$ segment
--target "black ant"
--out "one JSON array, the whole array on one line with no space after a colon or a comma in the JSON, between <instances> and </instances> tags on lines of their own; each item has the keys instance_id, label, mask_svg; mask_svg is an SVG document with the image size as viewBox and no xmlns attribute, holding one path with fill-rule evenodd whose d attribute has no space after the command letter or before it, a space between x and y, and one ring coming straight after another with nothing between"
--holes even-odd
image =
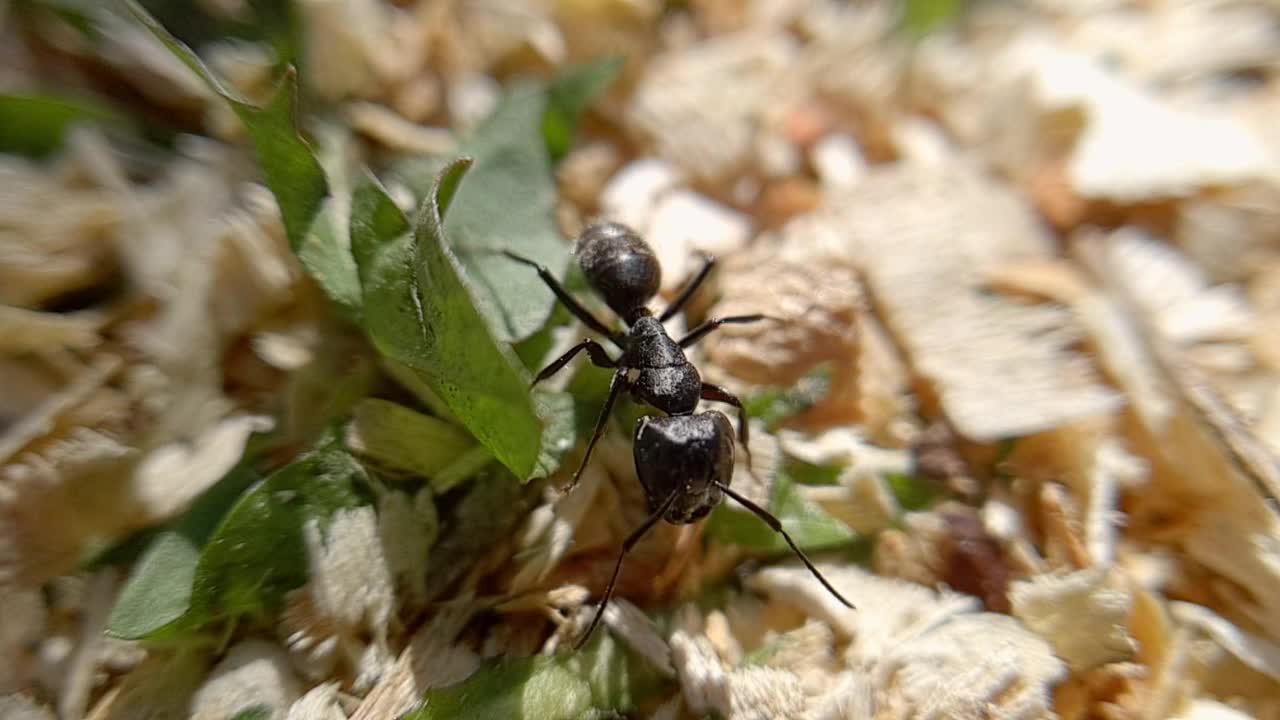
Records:
<instances>
[{"instance_id":1,"label":"black ant","mask_svg":"<svg viewBox=\"0 0 1280 720\"><path fill-rule=\"evenodd\" d=\"M622 352L615 361L595 340L585 338L539 372L532 385L551 377L584 349L594 365L614 370L608 395L582 459L566 491L575 487L605 427L618 397L626 390L637 400L663 411L667 416L643 416L637 423L633 451L637 473L646 495L650 516L625 539L608 585L591 622L576 646L582 647L597 626L612 595L624 557L660 519L678 525L698 522L729 496L781 534L793 551L828 591L847 607L854 608L820 573L772 514L730 488L735 459L733 428L725 414L715 411L696 412L700 399L723 402L738 409L738 435L751 469L747 415L741 400L723 388L705 381L683 352L723 324L756 322L767 318L759 314L731 316L707 320L676 341L669 336L663 323L682 309L713 269L716 260L708 256L699 272L657 318L647 307L660 286L661 270L657 257L635 231L619 223L607 222L588 226L579 236L573 252L588 281L629 328L624 334L612 330L579 304L543 265L507 250L507 257L532 267L567 309L588 327L611 340Z\"/></svg>"}]
</instances>

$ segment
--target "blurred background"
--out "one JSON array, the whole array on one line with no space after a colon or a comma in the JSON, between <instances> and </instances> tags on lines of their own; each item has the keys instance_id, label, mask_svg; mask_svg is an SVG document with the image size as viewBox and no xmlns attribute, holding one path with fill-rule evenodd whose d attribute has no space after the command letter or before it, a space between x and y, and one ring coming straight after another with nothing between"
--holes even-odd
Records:
<instances>
[{"instance_id":1,"label":"blurred background","mask_svg":"<svg viewBox=\"0 0 1280 720\"><path fill-rule=\"evenodd\" d=\"M1280 5L1270 0L202 0L0 0L0 718L592 717L881 718L931 717L1280 718ZM734 486L773 511L859 610L843 610L750 514L725 506L699 527L661 526L630 555L602 635L580 654L563 653L591 615L625 536L647 515L630 452L635 406L619 410L578 491L561 495L603 399L609 373L575 365L531 399L527 379L584 335L532 273L494 256L498 247L532 255L583 295L570 238L600 217L632 225L662 261L661 306L714 254L719 269L672 330L711 317L765 312L781 322L723 328L690 353L704 375L747 401L757 473L738 467ZM460 154L476 158L441 225L420 212L442 167ZM430 266L421 244L455 253Z\"/></svg>"}]
</instances>

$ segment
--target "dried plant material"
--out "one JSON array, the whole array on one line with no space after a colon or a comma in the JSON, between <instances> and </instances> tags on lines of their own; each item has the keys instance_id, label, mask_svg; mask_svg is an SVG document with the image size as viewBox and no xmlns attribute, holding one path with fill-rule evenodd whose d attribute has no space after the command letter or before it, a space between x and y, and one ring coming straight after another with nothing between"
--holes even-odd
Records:
<instances>
[{"instance_id":1,"label":"dried plant material","mask_svg":"<svg viewBox=\"0 0 1280 720\"><path fill-rule=\"evenodd\" d=\"M631 162L621 168L600 191L600 204L603 214L609 218L638 230L647 227L659 200L681 183L682 176L680 170L670 162L655 158L641 158Z\"/></svg>"},{"instance_id":2,"label":"dried plant material","mask_svg":"<svg viewBox=\"0 0 1280 720\"><path fill-rule=\"evenodd\" d=\"M572 493L562 494L552 489L548 490L548 501L530 514L519 537L522 558L521 566L510 582L510 591L519 593L544 581L575 545L576 530L580 527L592 508L598 492L609 476L599 462L584 469L577 486ZM572 465L564 465L564 471L568 472ZM603 453L607 446L600 448Z\"/></svg>"},{"instance_id":3,"label":"dried plant material","mask_svg":"<svg viewBox=\"0 0 1280 720\"><path fill-rule=\"evenodd\" d=\"M1091 562L1085 545L1083 523L1081 519L1079 507L1075 500L1061 485L1050 483L1042 486L1038 497L1042 515L1044 555L1052 567L1074 569L1087 567Z\"/></svg>"},{"instance_id":4,"label":"dried plant material","mask_svg":"<svg viewBox=\"0 0 1280 720\"><path fill-rule=\"evenodd\" d=\"M862 673L844 672L831 682L831 686L827 691L810 702L807 717L813 720L846 720L852 718L869 718L875 716L876 705L872 679Z\"/></svg>"},{"instance_id":5,"label":"dried plant material","mask_svg":"<svg viewBox=\"0 0 1280 720\"><path fill-rule=\"evenodd\" d=\"M811 161L825 190L838 190L854 186L866 172L866 162L856 141L848 135L840 134L833 134L817 142L811 150Z\"/></svg>"},{"instance_id":6,"label":"dried plant material","mask_svg":"<svg viewBox=\"0 0 1280 720\"><path fill-rule=\"evenodd\" d=\"M479 666L479 658L472 649L455 641L459 633L475 612L475 606L467 600L445 608L415 632L408 645L377 684L366 696L355 713L351 716L352 720L378 720L389 717L397 717L412 709L429 689L454 684L470 676Z\"/></svg>"},{"instance_id":7,"label":"dried plant material","mask_svg":"<svg viewBox=\"0 0 1280 720\"><path fill-rule=\"evenodd\" d=\"M1123 203L1189 195L1204 187L1240 184L1263 178L1267 173L1265 148L1246 125L1203 108L1187 108L1169 103L1106 69L1093 58L1039 37L1012 44L1004 63L1009 77L1028 77L1033 106L1047 115L1075 112L1082 116L1082 127L1067 166L1068 179L1076 194Z\"/></svg>"},{"instance_id":8,"label":"dried plant material","mask_svg":"<svg viewBox=\"0 0 1280 720\"><path fill-rule=\"evenodd\" d=\"M715 610L707 614L704 625L704 633L710 641L718 654L725 663L731 667L740 665L743 659L744 651L740 642L734 635L728 617L721 610Z\"/></svg>"},{"instance_id":9,"label":"dried plant material","mask_svg":"<svg viewBox=\"0 0 1280 720\"><path fill-rule=\"evenodd\" d=\"M1094 462L1088 478L1087 506L1085 513L1085 541L1090 559L1096 566L1109 567L1115 561L1119 530L1119 524L1123 517L1118 509L1119 495L1122 488L1135 487L1147 479L1149 470L1145 462L1130 453L1113 438L1109 438L1099 444L1094 455Z\"/></svg>"},{"instance_id":10,"label":"dried plant material","mask_svg":"<svg viewBox=\"0 0 1280 720\"><path fill-rule=\"evenodd\" d=\"M191 501L225 475L241 460L250 435L269 431L275 422L269 416L235 415L222 419L188 442L175 442L156 448L140 460L134 474L131 490L136 500L143 525L167 519L189 506Z\"/></svg>"},{"instance_id":11,"label":"dried plant material","mask_svg":"<svg viewBox=\"0 0 1280 720\"><path fill-rule=\"evenodd\" d=\"M354 2L334 2L330 0L306 0L299 5L299 15L308 35L315 40L315 45L309 45L306 60L313 89L326 99L340 99L346 96L365 96L384 82L417 67L424 49L402 41L401 35L394 32L397 9L366 0Z\"/></svg>"},{"instance_id":12,"label":"dried plant material","mask_svg":"<svg viewBox=\"0 0 1280 720\"><path fill-rule=\"evenodd\" d=\"M50 170L7 156L0 164L0 185L7 190L0 204L0 303L20 307L32 307L58 296L105 280L112 270L108 245L97 240L102 234L115 232L120 215L111 192L98 188L75 187L75 175L85 159L74 156L66 158L64 167ZM44 212L53 205L60 209L57 213Z\"/></svg>"},{"instance_id":13,"label":"dried plant material","mask_svg":"<svg viewBox=\"0 0 1280 720\"><path fill-rule=\"evenodd\" d=\"M330 627L338 639L338 651L356 666L364 687L368 687L390 661L388 639L396 606L393 577L380 543L378 522L373 507L361 507L353 509L340 509L335 513L324 538L314 518L307 523L305 530L311 579L301 592L309 592L317 616L309 629ZM373 642L362 642L360 638L371 638Z\"/></svg>"},{"instance_id":14,"label":"dried plant material","mask_svg":"<svg viewBox=\"0 0 1280 720\"><path fill-rule=\"evenodd\" d=\"M52 710L30 699L18 694L0 695L0 715L9 720L55 720L56 717Z\"/></svg>"},{"instance_id":15,"label":"dried plant material","mask_svg":"<svg viewBox=\"0 0 1280 720\"><path fill-rule=\"evenodd\" d=\"M810 239L800 243L807 226L795 222L781 236L729 259L721 276L721 301L711 311L716 315L765 313L779 321L721 328L707 343L707 356L716 365L745 380L772 385L791 385L822 362L833 362L833 387L853 371L858 338L857 317L866 304L855 269L849 262L814 250Z\"/></svg>"},{"instance_id":16,"label":"dried plant material","mask_svg":"<svg viewBox=\"0 0 1280 720\"><path fill-rule=\"evenodd\" d=\"M1280 496L1280 470L1271 452L1250 433L1199 372L1176 354L1133 297L1135 265L1124 265L1124 271L1109 262L1148 255L1123 237L1116 247L1135 254L1110 255L1097 237L1080 243L1080 256L1116 298L1112 302L1095 300L1081 306L1088 324L1098 337L1102 358L1134 400L1134 406L1147 439L1140 439L1152 460L1150 502L1132 512L1137 528L1180 505L1173 516L1190 514L1195 520L1177 533L1181 546L1200 562L1250 590L1250 599L1235 595L1231 602L1272 634L1280 631L1280 607L1274 602L1280 583L1273 544L1266 539L1276 534L1277 517L1263 498Z\"/></svg>"},{"instance_id":17,"label":"dried plant material","mask_svg":"<svg viewBox=\"0 0 1280 720\"><path fill-rule=\"evenodd\" d=\"M261 707L274 716L284 716L291 705L302 696L302 688L289 666L288 659L280 648L272 643L250 639L241 642L230 648L223 659L213 670L209 678L195 693L191 700L190 711L192 720L222 720L255 707Z\"/></svg>"},{"instance_id":18,"label":"dried plant material","mask_svg":"<svg viewBox=\"0 0 1280 720\"><path fill-rule=\"evenodd\" d=\"M105 639L104 630L116 591L117 573L112 569L105 569L93 574L87 584L81 618L80 641L68 660L65 679L58 700L59 714L63 717L83 717L87 709L99 660L99 648Z\"/></svg>"},{"instance_id":19,"label":"dried plant material","mask_svg":"<svg viewBox=\"0 0 1280 720\"><path fill-rule=\"evenodd\" d=\"M5 518L0 527L0 584L35 585L71 568L84 548L95 540L114 537L133 528L139 513L134 499L128 492L130 473L139 453L111 435L79 427L58 438L49 440L40 452L23 454L18 461L0 467L0 496Z\"/></svg>"},{"instance_id":20,"label":"dried plant material","mask_svg":"<svg viewBox=\"0 0 1280 720\"><path fill-rule=\"evenodd\" d=\"M672 650L658 633L652 620L633 604L624 599L619 598L607 607L602 621L631 648L649 661L656 669L667 675L674 675L675 671L672 664Z\"/></svg>"},{"instance_id":21,"label":"dried plant material","mask_svg":"<svg viewBox=\"0 0 1280 720\"><path fill-rule=\"evenodd\" d=\"M989 533L974 509L955 503L945 503L930 511L907 514L901 519L906 531L891 530L879 537L872 556L873 566L878 573L911 581L929 588L946 588L978 598L989 611L1009 612L1007 588L1014 571L1004 542Z\"/></svg>"},{"instance_id":22,"label":"dried plant material","mask_svg":"<svg viewBox=\"0 0 1280 720\"><path fill-rule=\"evenodd\" d=\"M940 563L939 578L948 588L980 598L987 609L993 612L1010 612L1010 602L1008 592L1011 572L1003 546L988 533L979 515L971 508L959 504L945 503L934 512L942 519L943 531L935 540Z\"/></svg>"},{"instance_id":23,"label":"dried plant material","mask_svg":"<svg viewBox=\"0 0 1280 720\"><path fill-rule=\"evenodd\" d=\"M798 487L802 496L817 503L826 511L860 535L871 535L892 525L901 514L901 508L883 476L857 470L843 472L837 486Z\"/></svg>"},{"instance_id":24,"label":"dried plant material","mask_svg":"<svg viewBox=\"0 0 1280 720\"><path fill-rule=\"evenodd\" d=\"M27 685L34 670L35 660L31 652L44 632L48 613L44 600L38 592L0 584L0 606L5 607L5 622L0 624L0 656L8 658L8 662L0 665L0 694L16 692Z\"/></svg>"},{"instance_id":25,"label":"dried plant material","mask_svg":"<svg viewBox=\"0 0 1280 720\"><path fill-rule=\"evenodd\" d=\"M605 205L604 197L611 178L621 177L622 154L617 146L609 142L598 141L575 146L561 162L557 172L557 179L562 203L567 202L574 204L580 210L593 211ZM632 224L633 219L605 212L606 216L628 225ZM628 194L624 192L613 195L612 202L627 202ZM577 233L565 232L570 236ZM629 167L633 167L637 163L633 162Z\"/></svg>"},{"instance_id":26,"label":"dried plant material","mask_svg":"<svg viewBox=\"0 0 1280 720\"><path fill-rule=\"evenodd\" d=\"M793 672L765 667L746 667L735 669L728 677L731 711L725 716L747 720L778 720L797 717L802 713L807 704L806 694L798 677Z\"/></svg>"},{"instance_id":27,"label":"dried plant material","mask_svg":"<svg viewBox=\"0 0 1280 720\"><path fill-rule=\"evenodd\" d=\"M765 644L752 653L753 664L788 670L796 674L810 691L826 685L830 675L839 670L841 664L834 651L834 633L826 624L808 619L801 627L776 636L767 638Z\"/></svg>"},{"instance_id":28,"label":"dried plant material","mask_svg":"<svg viewBox=\"0 0 1280 720\"><path fill-rule=\"evenodd\" d=\"M1198 699L1191 702L1186 711L1177 715L1173 720L1247 720L1253 716L1249 715L1222 703L1203 699Z\"/></svg>"},{"instance_id":29,"label":"dried plant material","mask_svg":"<svg viewBox=\"0 0 1280 720\"><path fill-rule=\"evenodd\" d=\"M1147 668L1135 663L1124 662L1105 665L1090 671L1077 671L1055 688L1054 709L1058 716L1068 720L1073 720L1086 717L1096 710L1110 717L1136 716L1139 710L1137 706L1137 693L1142 688L1147 676Z\"/></svg>"},{"instance_id":30,"label":"dried plant material","mask_svg":"<svg viewBox=\"0 0 1280 720\"><path fill-rule=\"evenodd\" d=\"M852 610L839 603L804 567L779 567L766 569L750 577L747 583L749 587L762 591L774 598L800 607L808 614L817 617L853 641L846 653L846 660L854 667L872 667L882 660L895 644L944 621L951 616L976 609L977 602L971 597L947 594L940 596L932 590L904 581L878 577L854 567L819 567L825 577L859 609Z\"/></svg>"},{"instance_id":31,"label":"dried plant material","mask_svg":"<svg viewBox=\"0 0 1280 720\"><path fill-rule=\"evenodd\" d=\"M1132 602L1130 594L1108 586L1107 571L1101 567L1067 574L1042 575L1027 581L1014 582L1010 590L1012 611L1027 627L1047 640L1053 646L1055 653L1075 670L1089 670L1108 663L1130 660L1134 655L1134 639L1129 635L1128 626Z\"/></svg>"},{"instance_id":32,"label":"dried plant material","mask_svg":"<svg viewBox=\"0 0 1280 720\"><path fill-rule=\"evenodd\" d=\"M939 571L942 564L936 544L926 542L918 534L892 528L883 531L877 536L871 559L871 568L879 575L905 580L927 588L937 587L940 582ZM940 526L940 518L927 514L927 519Z\"/></svg>"},{"instance_id":33,"label":"dried plant material","mask_svg":"<svg viewBox=\"0 0 1280 720\"><path fill-rule=\"evenodd\" d=\"M1188 626L1200 629L1247 666L1275 680L1280 681L1280 644L1247 632L1205 607L1189 603L1175 602L1170 604L1170 611L1176 620Z\"/></svg>"},{"instance_id":34,"label":"dried plant material","mask_svg":"<svg viewBox=\"0 0 1280 720\"><path fill-rule=\"evenodd\" d=\"M337 683L326 683L314 687L290 706L285 720L346 720L346 715L338 702L337 695L339 687Z\"/></svg>"},{"instance_id":35,"label":"dried plant material","mask_svg":"<svg viewBox=\"0 0 1280 720\"><path fill-rule=\"evenodd\" d=\"M1117 279L1123 279L1125 297L1134 301L1152 325L1151 329L1166 341L1177 344L1227 340L1241 341L1250 337L1255 333L1254 318L1239 288L1228 285L1211 287L1202 270L1191 263L1176 250L1150 236L1131 228L1122 228L1109 236L1102 260L1107 263L1107 273Z\"/></svg>"},{"instance_id":36,"label":"dried plant material","mask_svg":"<svg viewBox=\"0 0 1280 720\"><path fill-rule=\"evenodd\" d=\"M974 615L959 615L903 642L890 650L877 668L877 686L880 690L879 709L890 717L912 717L933 715L962 718L1002 717L1013 718L1039 718L1049 713L1053 687L1067 676L1067 671L1046 642L1029 633L1012 617L983 613Z\"/></svg>"},{"instance_id":37,"label":"dried plant material","mask_svg":"<svg viewBox=\"0 0 1280 720\"><path fill-rule=\"evenodd\" d=\"M1256 275L1260 267L1273 261L1272 249L1280 242L1280 205L1277 201L1280 189L1272 185L1252 185L1232 192L1216 193L1209 197L1198 197L1179 205L1172 240L1213 280L1220 282L1238 282ZM1255 308L1262 304L1255 301Z\"/></svg>"},{"instance_id":38,"label":"dried plant material","mask_svg":"<svg viewBox=\"0 0 1280 720\"><path fill-rule=\"evenodd\" d=\"M1157 668L1162 666L1169 654L1173 628L1173 622L1164 604L1158 596L1147 590L1135 590L1133 597L1133 607L1129 623L1130 631L1136 644L1135 659L1143 666L1149 668Z\"/></svg>"},{"instance_id":39,"label":"dried plant material","mask_svg":"<svg viewBox=\"0 0 1280 720\"><path fill-rule=\"evenodd\" d=\"M771 34L752 33L715 38L694 49L662 55L653 60L627 111L628 122L655 145L661 157L682 167L692 177L715 181L745 164L750 156L755 126L786 86L786 73L794 61L795 49L788 39Z\"/></svg>"},{"instance_id":40,"label":"dried plant material","mask_svg":"<svg viewBox=\"0 0 1280 720\"><path fill-rule=\"evenodd\" d=\"M1171 716L1173 711L1183 700L1192 695L1194 688L1189 687L1189 677L1191 666L1194 661L1191 649L1191 631L1185 628L1177 628L1169 642L1169 651L1163 658L1164 662L1155 668L1144 701L1142 719L1152 720Z\"/></svg>"},{"instance_id":41,"label":"dried plant material","mask_svg":"<svg viewBox=\"0 0 1280 720\"><path fill-rule=\"evenodd\" d=\"M0 438L0 462L8 463L21 451L37 440L67 424L68 417L79 407L84 405L113 378L123 365L122 358L104 354L96 359L93 363L79 372L61 391L48 397L39 407L18 422L6 427Z\"/></svg>"},{"instance_id":42,"label":"dried plant material","mask_svg":"<svg viewBox=\"0 0 1280 720\"><path fill-rule=\"evenodd\" d=\"M1116 59L1116 66L1148 85L1195 80L1212 82L1221 76L1272 64L1278 36L1277 30L1269 21L1272 16L1265 4L1254 5L1175 3L1150 8L1150 12L1136 14L1118 13L1080 14L1080 24L1067 36L1074 46L1106 52Z\"/></svg>"},{"instance_id":43,"label":"dried plant material","mask_svg":"<svg viewBox=\"0 0 1280 720\"><path fill-rule=\"evenodd\" d=\"M86 717L90 720L129 720L140 717L183 717L191 715L193 695L201 686L209 672L209 660L199 653L178 653L156 652L139 666L127 674L113 690L98 701Z\"/></svg>"},{"instance_id":44,"label":"dried plant material","mask_svg":"<svg viewBox=\"0 0 1280 720\"><path fill-rule=\"evenodd\" d=\"M99 342L97 330L100 323L91 316L69 316L60 314L36 312L15 307L0 306L0 352L8 353L49 352L59 349L76 349L81 350L91 348Z\"/></svg>"},{"instance_id":45,"label":"dried plant material","mask_svg":"<svg viewBox=\"0 0 1280 720\"><path fill-rule=\"evenodd\" d=\"M870 443L855 430L848 428L835 428L811 437L792 431L783 431L778 434L780 447L789 455L815 465L837 464L864 471L869 474L882 475L894 474L907 475L913 471L913 461L909 452L903 449L879 447Z\"/></svg>"},{"instance_id":46,"label":"dried plant material","mask_svg":"<svg viewBox=\"0 0 1280 720\"><path fill-rule=\"evenodd\" d=\"M865 115L866 134L875 137L891 124L889 116L899 104L896 99L907 62L907 47L895 41L892 32L897 19L896 10L886 3L849 6L819 3L808 6L796 22L811 40L802 53L804 70L816 92Z\"/></svg>"},{"instance_id":47,"label":"dried plant material","mask_svg":"<svg viewBox=\"0 0 1280 720\"><path fill-rule=\"evenodd\" d=\"M439 519L431 489L425 488L410 496L403 492L390 491L378 499L378 529L382 552L395 583L397 602L403 606L414 608L426 598L425 578L431 549L439 533Z\"/></svg>"},{"instance_id":48,"label":"dried plant material","mask_svg":"<svg viewBox=\"0 0 1280 720\"><path fill-rule=\"evenodd\" d=\"M691 635L679 629L669 638L673 663L688 707L695 713L703 714L714 711L726 717L732 717L732 697L728 675L709 640L700 634Z\"/></svg>"},{"instance_id":49,"label":"dried plant material","mask_svg":"<svg viewBox=\"0 0 1280 720\"><path fill-rule=\"evenodd\" d=\"M1048 239L1013 193L960 164L943 167L890 169L871 173L839 206L838 215L853 241L869 287L892 332L905 349L912 367L935 387L948 418L959 433L971 439L988 441L1042 431L1085 417L1108 413L1118 407L1121 398L1099 385L1090 365L1067 348L1078 333L1061 309L1023 305L983 292L985 270L1011 261L1045 257L1052 251Z\"/></svg>"},{"instance_id":50,"label":"dried plant material","mask_svg":"<svg viewBox=\"0 0 1280 720\"><path fill-rule=\"evenodd\" d=\"M646 224L642 226L646 240L653 246L662 267L662 290L674 291L701 267L695 254L731 255L745 246L752 233L750 218L691 191L678 189L664 194L658 199Z\"/></svg>"},{"instance_id":51,"label":"dried plant material","mask_svg":"<svg viewBox=\"0 0 1280 720\"><path fill-rule=\"evenodd\" d=\"M944 422L934 422L914 437L910 446L915 472L955 492L971 488L973 483L968 463L959 448L958 439L951 427Z\"/></svg>"},{"instance_id":52,"label":"dried plant material","mask_svg":"<svg viewBox=\"0 0 1280 720\"><path fill-rule=\"evenodd\" d=\"M367 102L351 103L346 108L347 117L353 129L392 150L414 154L444 155L456 151L458 140L452 132L446 128L428 127L411 122L385 106Z\"/></svg>"}]
</instances>

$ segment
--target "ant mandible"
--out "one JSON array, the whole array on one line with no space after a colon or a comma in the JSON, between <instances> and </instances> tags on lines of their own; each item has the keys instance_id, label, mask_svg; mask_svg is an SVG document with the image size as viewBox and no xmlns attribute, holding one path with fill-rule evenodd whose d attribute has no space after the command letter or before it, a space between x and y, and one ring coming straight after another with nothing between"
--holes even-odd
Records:
<instances>
[{"instance_id":1,"label":"ant mandible","mask_svg":"<svg viewBox=\"0 0 1280 720\"><path fill-rule=\"evenodd\" d=\"M663 323L679 312L697 291L716 263L708 256L702 268L657 318L647 307L660 286L661 268L656 256L635 231L620 223L606 222L588 226L578 238L573 252L589 283L628 327L626 333L615 332L579 304L543 265L510 251L502 251L511 259L532 267L567 309L592 330L610 339L622 352L615 361L594 339L583 339L537 374L532 385L548 379L584 350L594 365L614 370L608 395L583 457L566 491L576 486L619 396L625 392L667 415L642 417L637 423L633 452L638 477L644 489L650 515L624 542L605 592L589 626L576 646L584 645L598 624L613 593L625 554L661 519L676 525L696 523L729 496L778 532L815 577L846 607L854 607L825 579L773 515L730 488L735 458L732 425L723 413L715 411L696 412L700 399L720 401L738 409L738 435L751 470L748 421L743 403L724 388L705 382L683 351L724 324L756 322L767 318L760 314L729 316L705 321L677 341L671 338Z\"/></svg>"}]
</instances>

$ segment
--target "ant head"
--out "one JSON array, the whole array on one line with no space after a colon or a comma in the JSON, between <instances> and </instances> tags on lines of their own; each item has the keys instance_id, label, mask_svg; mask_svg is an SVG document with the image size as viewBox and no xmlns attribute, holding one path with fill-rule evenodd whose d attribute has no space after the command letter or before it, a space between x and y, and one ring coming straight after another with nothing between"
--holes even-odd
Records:
<instances>
[{"instance_id":1,"label":"ant head","mask_svg":"<svg viewBox=\"0 0 1280 720\"><path fill-rule=\"evenodd\" d=\"M656 256L646 242L633 229L618 223L606 222L588 226L579 236L575 248L575 254L589 282L604 298L609 307L628 323L647 313L647 304L657 293L661 278L661 268Z\"/></svg>"},{"instance_id":2,"label":"ant head","mask_svg":"<svg viewBox=\"0 0 1280 720\"><path fill-rule=\"evenodd\" d=\"M672 524L687 524L695 522L710 513L722 500L723 495L716 482L728 486L734 469L734 442L733 429L728 419L720 412L708 411L690 415L644 417L638 422L634 444L634 458L639 479L645 490L650 512L656 511L673 494L677 495L663 517Z\"/></svg>"}]
</instances>

